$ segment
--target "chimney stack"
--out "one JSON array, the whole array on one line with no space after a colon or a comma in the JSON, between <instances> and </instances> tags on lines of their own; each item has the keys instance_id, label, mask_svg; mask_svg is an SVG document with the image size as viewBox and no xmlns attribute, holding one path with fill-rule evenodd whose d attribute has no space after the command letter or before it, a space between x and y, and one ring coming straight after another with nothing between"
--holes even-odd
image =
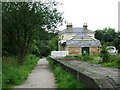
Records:
<instances>
[{"instance_id":1,"label":"chimney stack","mask_svg":"<svg viewBox=\"0 0 120 90\"><path fill-rule=\"evenodd\" d=\"M87 30L87 26L88 28L87 23L84 23L83 28L83 32L86 32Z\"/></svg>"},{"instance_id":2,"label":"chimney stack","mask_svg":"<svg viewBox=\"0 0 120 90\"><path fill-rule=\"evenodd\" d=\"M73 27L72 23L67 23L66 28L67 26L67 30L68 32L72 32Z\"/></svg>"}]
</instances>

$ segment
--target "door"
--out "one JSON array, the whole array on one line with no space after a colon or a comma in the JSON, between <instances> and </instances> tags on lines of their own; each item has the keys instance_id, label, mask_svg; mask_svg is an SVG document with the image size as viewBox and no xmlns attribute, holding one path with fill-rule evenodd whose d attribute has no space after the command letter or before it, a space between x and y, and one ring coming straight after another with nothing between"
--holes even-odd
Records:
<instances>
[{"instance_id":1,"label":"door","mask_svg":"<svg viewBox=\"0 0 120 90\"><path fill-rule=\"evenodd\" d=\"M89 47L82 47L82 55L89 55Z\"/></svg>"}]
</instances>

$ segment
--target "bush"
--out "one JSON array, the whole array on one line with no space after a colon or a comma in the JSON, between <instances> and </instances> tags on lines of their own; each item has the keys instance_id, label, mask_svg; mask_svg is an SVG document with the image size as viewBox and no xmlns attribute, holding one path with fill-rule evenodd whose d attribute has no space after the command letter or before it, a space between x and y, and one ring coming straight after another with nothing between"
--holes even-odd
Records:
<instances>
[{"instance_id":1,"label":"bush","mask_svg":"<svg viewBox=\"0 0 120 90\"><path fill-rule=\"evenodd\" d=\"M110 54L109 59L107 63L103 63L103 66L109 67L113 67L120 68L120 57L119 56L111 55Z\"/></svg>"},{"instance_id":2,"label":"bush","mask_svg":"<svg viewBox=\"0 0 120 90\"><path fill-rule=\"evenodd\" d=\"M70 73L66 71L62 68L58 66L55 64L54 64L53 60L50 59L50 58L46 58L48 59L50 64L52 68L52 70L54 74L56 80L57 88L81 88L81 90L86 88L85 84L82 83L78 80L77 79L75 76Z\"/></svg>"},{"instance_id":3,"label":"bush","mask_svg":"<svg viewBox=\"0 0 120 90\"><path fill-rule=\"evenodd\" d=\"M24 64L22 66L17 63L17 58L13 57L7 57L3 59L2 72L2 78L3 76L2 81L2 87L4 88L8 88L12 86L21 84L26 78L27 80L28 75L36 64L39 59L35 56L33 55L28 55L25 60Z\"/></svg>"},{"instance_id":4,"label":"bush","mask_svg":"<svg viewBox=\"0 0 120 90\"><path fill-rule=\"evenodd\" d=\"M91 56L86 55L82 57L83 62L84 61L93 60L93 57Z\"/></svg>"},{"instance_id":5,"label":"bush","mask_svg":"<svg viewBox=\"0 0 120 90\"><path fill-rule=\"evenodd\" d=\"M106 48L106 45L103 45L102 48L100 55L101 59L102 57L103 62L108 62L110 54L108 52Z\"/></svg>"},{"instance_id":6,"label":"bush","mask_svg":"<svg viewBox=\"0 0 120 90\"><path fill-rule=\"evenodd\" d=\"M110 59L109 57L109 62L114 62L112 61L120 60L120 57L116 55L109 55Z\"/></svg>"}]
</instances>

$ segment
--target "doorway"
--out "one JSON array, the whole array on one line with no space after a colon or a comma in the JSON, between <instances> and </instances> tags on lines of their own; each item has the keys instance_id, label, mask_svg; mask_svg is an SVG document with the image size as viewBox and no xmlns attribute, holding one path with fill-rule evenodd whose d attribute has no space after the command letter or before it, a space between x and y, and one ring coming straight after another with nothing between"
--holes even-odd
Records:
<instances>
[{"instance_id":1,"label":"doorway","mask_svg":"<svg viewBox=\"0 0 120 90\"><path fill-rule=\"evenodd\" d=\"M89 55L89 47L82 47L82 55L84 56L85 55Z\"/></svg>"}]
</instances>

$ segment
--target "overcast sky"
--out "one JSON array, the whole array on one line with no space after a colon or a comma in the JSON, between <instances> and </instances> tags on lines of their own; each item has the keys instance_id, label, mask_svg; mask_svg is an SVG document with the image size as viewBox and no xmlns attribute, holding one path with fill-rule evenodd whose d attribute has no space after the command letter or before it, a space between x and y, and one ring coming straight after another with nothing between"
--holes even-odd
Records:
<instances>
[{"instance_id":1,"label":"overcast sky","mask_svg":"<svg viewBox=\"0 0 120 90\"><path fill-rule=\"evenodd\" d=\"M108 27L115 28L117 32L118 28L118 1L120 1L120 0L56 0L62 3L64 4L58 8L62 12L64 12L63 17L64 15L65 20L68 22L72 22L73 26L76 27L82 27L84 23L87 23L88 25L88 29L95 31L97 29L103 29L104 27ZM64 25L60 28L58 29L64 29L66 28L66 24L64 22Z\"/></svg>"}]
</instances>

